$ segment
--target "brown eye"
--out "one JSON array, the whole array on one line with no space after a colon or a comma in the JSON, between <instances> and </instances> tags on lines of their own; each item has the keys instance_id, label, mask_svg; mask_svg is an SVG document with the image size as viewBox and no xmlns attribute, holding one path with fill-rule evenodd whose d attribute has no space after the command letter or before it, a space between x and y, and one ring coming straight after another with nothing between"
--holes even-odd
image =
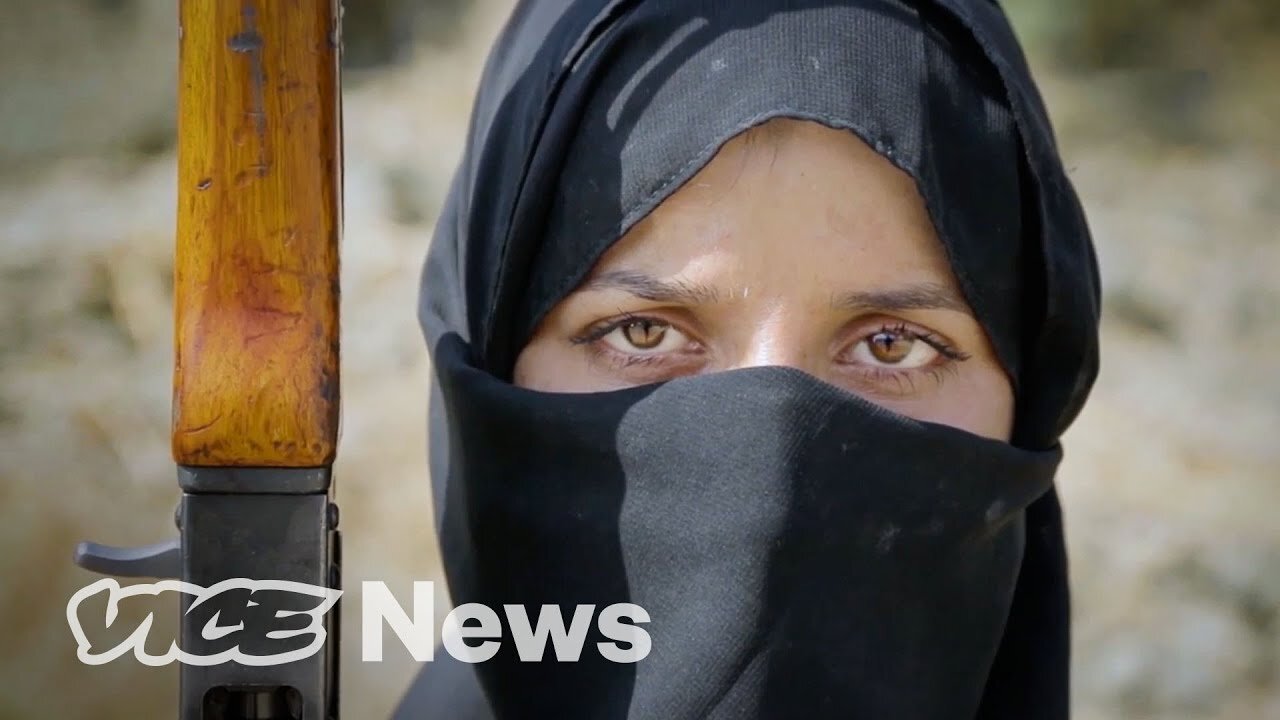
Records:
<instances>
[{"instance_id":1,"label":"brown eye","mask_svg":"<svg viewBox=\"0 0 1280 720\"><path fill-rule=\"evenodd\" d=\"M692 343L691 338L665 321L656 318L632 317L612 325L600 332L597 339L612 350L625 355L661 355L689 348Z\"/></svg>"},{"instance_id":2,"label":"brown eye","mask_svg":"<svg viewBox=\"0 0 1280 720\"><path fill-rule=\"evenodd\" d=\"M917 339L887 330L883 330L872 335L866 339L872 356L878 361L887 364L897 364L908 357Z\"/></svg>"},{"instance_id":3,"label":"brown eye","mask_svg":"<svg viewBox=\"0 0 1280 720\"><path fill-rule=\"evenodd\" d=\"M862 338L852 349L851 360L856 364L878 367L892 367L898 369L912 369L926 366L934 362L940 355L939 351L929 343L908 330L893 328L884 328Z\"/></svg>"},{"instance_id":4,"label":"brown eye","mask_svg":"<svg viewBox=\"0 0 1280 720\"><path fill-rule=\"evenodd\" d=\"M637 349L650 350L659 346L664 338L669 326L648 320L640 319L626 323L619 328L626 341Z\"/></svg>"}]
</instances>

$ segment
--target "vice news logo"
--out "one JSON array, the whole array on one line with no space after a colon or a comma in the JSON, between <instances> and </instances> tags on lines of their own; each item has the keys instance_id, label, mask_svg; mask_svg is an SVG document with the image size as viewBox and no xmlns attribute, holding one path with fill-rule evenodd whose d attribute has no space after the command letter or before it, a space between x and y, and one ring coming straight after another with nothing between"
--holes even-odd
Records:
<instances>
[{"instance_id":1,"label":"vice news logo","mask_svg":"<svg viewBox=\"0 0 1280 720\"><path fill-rule=\"evenodd\" d=\"M342 596L344 591L290 581L231 579L206 587L178 580L123 586L114 578L103 578L77 591L67 602L66 619L77 645L77 658L87 665L105 665L131 652L138 661L153 668L176 662L204 667L233 661L248 666L278 665L305 659L322 650L327 637L325 618ZM593 618L599 634L608 640L595 643L595 651L608 661L633 664L647 657L653 644L647 631L638 626L651 618L638 604L618 603L604 607L597 615L595 605L575 605L568 623L559 605L543 605L533 621L523 605L502 605L511 640L522 662L546 661L549 643L556 662L578 662L585 650ZM383 658L383 628L387 626L416 661L432 662L436 650L433 582L414 582L412 618L381 581L362 582L362 661L379 663ZM201 632L185 649L175 638L164 653L151 653L146 648L155 620L150 611L126 639L110 647L96 648L82 622L81 609L87 600L105 593L105 613L92 628L100 636L119 619L121 603L135 597L172 592L190 596L185 614ZM469 664L493 659L503 644L503 623L496 609L472 602L454 608L445 618L440 631L441 644L452 657ZM274 648L275 652L246 652L243 647Z\"/></svg>"}]
</instances>

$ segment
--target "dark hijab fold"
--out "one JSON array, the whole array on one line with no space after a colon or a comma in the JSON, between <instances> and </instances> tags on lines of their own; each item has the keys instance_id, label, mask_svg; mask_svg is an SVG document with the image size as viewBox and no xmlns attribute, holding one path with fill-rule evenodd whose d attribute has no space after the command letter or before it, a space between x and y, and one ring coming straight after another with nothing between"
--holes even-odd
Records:
<instances>
[{"instance_id":1,"label":"dark hijab fold","mask_svg":"<svg viewBox=\"0 0 1280 720\"><path fill-rule=\"evenodd\" d=\"M484 69L461 166L453 181L425 266L419 314L436 369L431 408L431 469L444 563L455 603L636 602L651 607L654 653L633 667L600 662L519 664L505 654L473 668L440 660L427 667L402 708L401 717L768 718L779 717L1066 718L1068 703L1069 610L1062 522L1052 481L1061 433L1077 415L1097 372L1098 273L1085 218L1061 163L1042 101L1004 14L989 0L527 0L518 4ZM519 390L507 384L515 356L546 312L577 285L608 246L707 163L725 141L773 117L803 118L851 131L915 179L967 298L1016 386L1017 408L1012 446L893 415L793 371L767 367L612 393L560 397ZM887 486L869 477L890 467L902 482Z\"/></svg>"}]
</instances>

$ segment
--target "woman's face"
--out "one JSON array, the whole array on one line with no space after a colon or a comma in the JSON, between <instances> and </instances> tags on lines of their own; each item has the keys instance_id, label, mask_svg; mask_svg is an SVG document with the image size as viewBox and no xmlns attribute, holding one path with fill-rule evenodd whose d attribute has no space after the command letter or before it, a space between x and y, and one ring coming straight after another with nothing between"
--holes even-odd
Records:
<instances>
[{"instance_id":1,"label":"woman's face","mask_svg":"<svg viewBox=\"0 0 1280 720\"><path fill-rule=\"evenodd\" d=\"M1010 382L962 294L913 180L852 134L805 121L779 119L734 137L701 171L605 253L582 285L550 311L518 358L513 376L516 385L551 392L586 392L616 389L692 375L760 365L792 366L904 415L1007 441L1012 426L1013 398Z\"/></svg>"}]
</instances>

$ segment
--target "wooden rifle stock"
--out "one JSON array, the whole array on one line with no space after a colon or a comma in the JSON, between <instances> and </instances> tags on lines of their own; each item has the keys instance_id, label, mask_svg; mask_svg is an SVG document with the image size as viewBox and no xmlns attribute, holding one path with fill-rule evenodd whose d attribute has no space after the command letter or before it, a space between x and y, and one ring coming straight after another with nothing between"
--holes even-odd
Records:
<instances>
[{"instance_id":1,"label":"wooden rifle stock","mask_svg":"<svg viewBox=\"0 0 1280 720\"><path fill-rule=\"evenodd\" d=\"M339 419L338 337L341 170L337 16L331 0L182 0L179 80L178 211L175 269L175 354L172 449L177 464L191 466L318 467L333 463Z\"/></svg>"}]
</instances>

